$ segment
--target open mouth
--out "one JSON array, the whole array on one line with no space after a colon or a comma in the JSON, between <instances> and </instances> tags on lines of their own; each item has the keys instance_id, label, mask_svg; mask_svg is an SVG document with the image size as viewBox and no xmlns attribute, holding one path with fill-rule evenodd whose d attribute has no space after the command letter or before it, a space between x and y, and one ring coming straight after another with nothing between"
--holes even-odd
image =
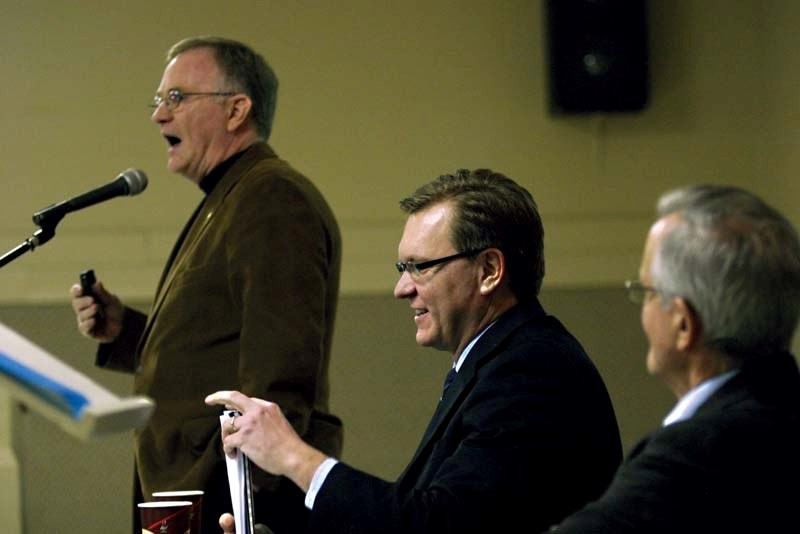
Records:
<instances>
[{"instance_id":1,"label":"open mouth","mask_svg":"<svg viewBox=\"0 0 800 534\"><path fill-rule=\"evenodd\" d=\"M175 136L167 135L164 136L166 140L171 147L178 145L181 141L181 139Z\"/></svg>"}]
</instances>

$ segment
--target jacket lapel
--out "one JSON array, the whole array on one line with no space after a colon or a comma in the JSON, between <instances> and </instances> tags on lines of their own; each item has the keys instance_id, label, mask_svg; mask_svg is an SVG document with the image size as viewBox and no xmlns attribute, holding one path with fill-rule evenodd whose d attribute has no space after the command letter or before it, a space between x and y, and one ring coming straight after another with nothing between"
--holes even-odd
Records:
<instances>
[{"instance_id":1,"label":"jacket lapel","mask_svg":"<svg viewBox=\"0 0 800 534\"><path fill-rule=\"evenodd\" d=\"M434 440L442 433L477 381L477 373L482 366L496 356L498 346L522 324L536 317L544 315L544 311L538 301L528 304L515 306L500 317L484 334L472 348L442 400L438 405L415 453L411 461L398 480L405 478L408 473L413 472L426 461Z\"/></svg>"}]
</instances>

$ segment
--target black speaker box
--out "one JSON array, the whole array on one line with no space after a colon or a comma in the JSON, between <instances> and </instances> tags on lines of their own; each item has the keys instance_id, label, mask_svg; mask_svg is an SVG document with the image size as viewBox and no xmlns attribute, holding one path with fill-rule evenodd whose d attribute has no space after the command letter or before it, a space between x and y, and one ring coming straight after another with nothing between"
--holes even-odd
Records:
<instances>
[{"instance_id":1,"label":"black speaker box","mask_svg":"<svg viewBox=\"0 0 800 534\"><path fill-rule=\"evenodd\" d=\"M645 109L649 98L647 10L646 0L546 0L546 15L550 78L549 83L550 110L555 113L630 112Z\"/></svg>"}]
</instances>

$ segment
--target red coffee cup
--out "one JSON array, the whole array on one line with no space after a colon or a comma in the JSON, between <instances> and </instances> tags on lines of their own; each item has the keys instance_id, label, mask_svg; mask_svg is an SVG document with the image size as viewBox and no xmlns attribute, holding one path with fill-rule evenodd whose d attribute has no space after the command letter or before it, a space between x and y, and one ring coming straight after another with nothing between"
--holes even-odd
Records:
<instances>
[{"instance_id":1,"label":"red coffee cup","mask_svg":"<svg viewBox=\"0 0 800 534\"><path fill-rule=\"evenodd\" d=\"M180 491L167 491L155 492L152 494L154 501L190 501L192 505L190 512L190 520L191 534L201 534L201 524L202 518L201 513L202 503L204 492L200 490L182 490Z\"/></svg>"},{"instance_id":2,"label":"red coffee cup","mask_svg":"<svg viewBox=\"0 0 800 534\"><path fill-rule=\"evenodd\" d=\"M192 505L192 501L158 501L154 502L146 502L138 504L143 532L158 534L185 534L190 531L190 516Z\"/></svg>"}]
</instances>

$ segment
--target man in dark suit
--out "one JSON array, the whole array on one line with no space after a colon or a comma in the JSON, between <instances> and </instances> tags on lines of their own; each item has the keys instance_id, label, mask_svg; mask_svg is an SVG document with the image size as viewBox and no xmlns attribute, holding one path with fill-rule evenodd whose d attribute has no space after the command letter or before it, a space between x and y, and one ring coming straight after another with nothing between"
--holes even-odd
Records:
<instances>
[{"instance_id":1,"label":"man in dark suit","mask_svg":"<svg viewBox=\"0 0 800 534\"><path fill-rule=\"evenodd\" d=\"M97 362L102 367L135 373L134 390L155 400L155 411L149 423L135 433L136 502L152 500L153 491L203 490L203 532L217 532L219 515L231 508L225 464L219 443L219 411L203 404L204 395L218 388L234 388L281 403L297 433L331 455L341 454L342 423L328 413L328 365L338 292L341 248L339 229L332 212L315 185L279 158L267 144L275 107L277 79L263 58L241 43L219 38L191 38L175 44L168 54L168 62L154 100L152 119L167 143L168 168L197 184L206 194L180 236L164 269L149 316L125 306L99 282L95 285L96 299L82 295L79 285L71 289L80 332L101 342ZM295 504L303 496L291 482L258 471L255 476L256 498L270 528L279 534L301 532L307 509Z\"/></svg>"},{"instance_id":2,"label":"man in dark suit","mask_svg":"<svg viewBox=\"0 0 800 534\"><path fill-rule=\"evenodd\" d=\"M660 428L633 449L605 494L552 530L559 534L586 533L757 533L798 532L797 505L800 500L800 374L789 349L800 315L800 245L795 229L781 214L747 191L726 186L695 186L670 192L659 201L659 220L652 226L645 247L638 281L627 283L631 296L642 303L642 323L650 345L646 361L649 372L663 380L679 400Z\"/></svg>"},{"instance_id":3,"label":"man in dark suit","mask_svg":"<svg viewBox=\"0 0 800 534\"><path fill-rule=\"evenodd\" d=\"M225 451L239 449L264 470L289 477L306 493L306 504L311 510L310 531L317 533L452 533L534 531L543 529L601 493L621 460L621 444L612 405L599 373L576 339L553 317L545 313L537 298L544 273L543 229L536 205L530 193L505 176L488 170L464 171L439 177L400 202L408 217L398 251L400 277L394 290L395 297L409 300L418 344L449 352L452 382L447 386L414 457L396 482L387 482L357 470L304 443L285 421L279 401L254 399L237 392L224 391L210 395L206 402L230 405L243 413L222 431ZM231 530L229 515L221 520L227 531Z\"/></svg>"}]
</instances>

